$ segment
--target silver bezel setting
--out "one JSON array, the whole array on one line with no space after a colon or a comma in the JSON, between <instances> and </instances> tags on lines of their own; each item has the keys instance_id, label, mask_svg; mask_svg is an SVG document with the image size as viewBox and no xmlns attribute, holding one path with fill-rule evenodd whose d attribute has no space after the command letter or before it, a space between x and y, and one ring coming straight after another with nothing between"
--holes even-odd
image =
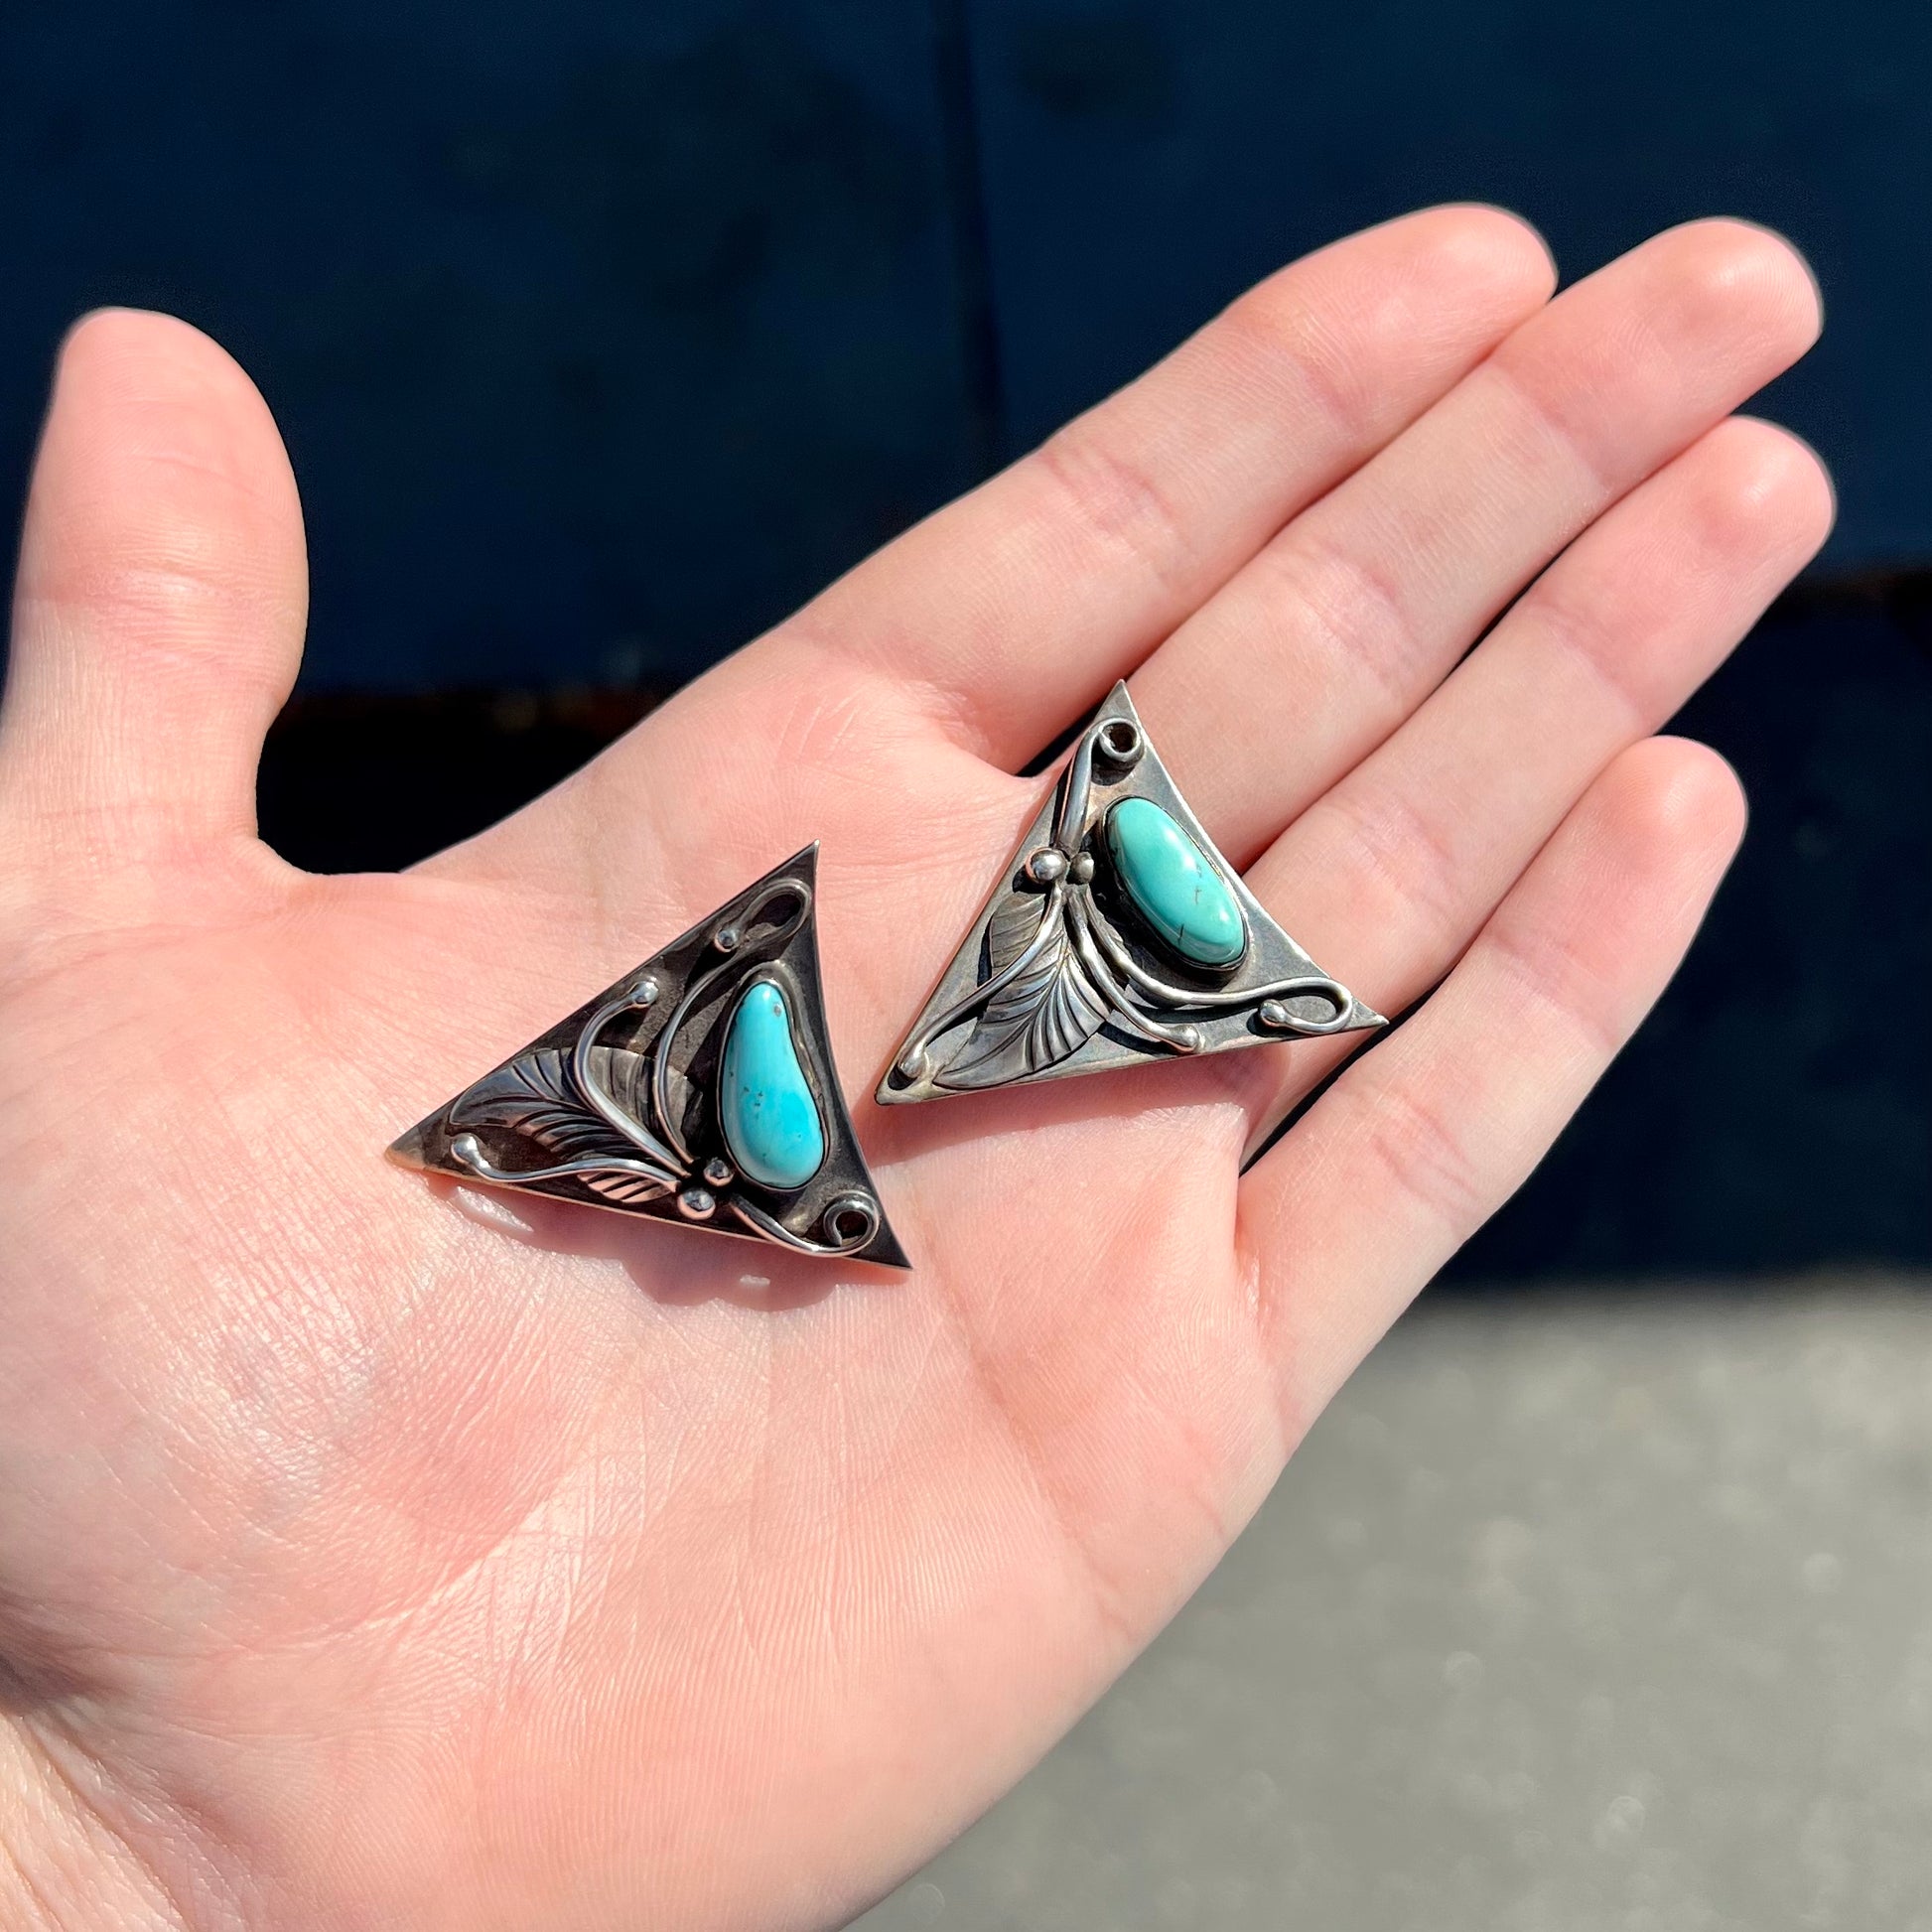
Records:
<instances>
[{"instance_id":1,"label":"silver bezel setting","mask_svg":"<svg viewBox=\"0 0 1932 1932\"><path fill-rule=\"evenodd\" d=\"M512 1055L397 1140L388 1152L400 1165L599 1207L767 1241L804 1255L909 1266L885 1216L853 1131L828 1048L814 918L817 848L815 844L774 870L625 977ZM795 1048L821 1114L827 1153L814 1173L796 1189L768 1189L736 1171L719 1121L715 1088L726 1029L746 991L761 980L777 986L785 1001Z\"/></svg>"},{"instance_id":2,"label":"silver bezel setting","mask_svg":"<svg viewBox=\"0 0 1932 1932\"><path fill-rule=\"evenodd\" d=\"M1123 684L1118 684L1079 738L994 891L882 1079L876 1096L882 1104L902 1104L1141 1063L1150 1058L1196 1055L1292 1038L1327 1036L1384 1026L1384 1019L1320 969L1269 914L1207 836L1165 768ZM1243 955L1225 969L1180 961L1140 919L1112 880L1103 827L1113 806L1132 796L1159 805L1185 832L1232 893L1247 934Z\"/></svg>"}]
</instances>

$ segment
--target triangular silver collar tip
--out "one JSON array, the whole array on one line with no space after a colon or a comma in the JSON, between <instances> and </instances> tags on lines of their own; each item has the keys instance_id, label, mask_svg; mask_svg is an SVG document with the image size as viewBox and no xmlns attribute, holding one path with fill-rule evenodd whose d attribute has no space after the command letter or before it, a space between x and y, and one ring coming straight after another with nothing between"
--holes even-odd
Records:
<instances>
[{"instance_id":1,"label":"triangular silver collar tip","mask_svg":"<svg viewBox=\"0 0 1932 1932\"><path fill-rule=\"evenodd\" d=\"M1319 968L1269 914L1213 844L1173 782L1121 682L1096 713L878 1088L879 1102L894 1105L1286 1040L1374 1029L1387 1023Z\"/></svg>"},{"instance_id":2,"label":"triangular silver collar tip","mask_svg":"<svg viewBox=\"0 0 1932 1932\"><path fill-rule=\"evenodd\" d=\"M767 1242L810 1256L909 1268L859 1149L833 1064L824 1014L815 920L816 847L813 843L404 1133L389 1150L390 1158L408 1168Z\"/></svg>"}]
</instances>

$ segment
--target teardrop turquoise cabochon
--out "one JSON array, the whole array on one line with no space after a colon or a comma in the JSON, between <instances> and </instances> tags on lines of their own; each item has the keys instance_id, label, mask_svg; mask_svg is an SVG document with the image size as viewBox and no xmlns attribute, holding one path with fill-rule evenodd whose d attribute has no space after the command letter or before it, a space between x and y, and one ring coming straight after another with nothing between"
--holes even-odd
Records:
<instances>
[{"instance_id":1,"label":"teardrop turquoise cabochon","mask_svg":"<svg viewBox=\"0 0 1932 1932\"><path fill-rule=\"evenodd\" d=\"M1170 813L1148 799L1131 797L1119 800L1107 815L1105 838L1116 875L1138 912L1169 947L1187 962L1209 967L1228 967L1241 959L1247 947L1247 933L1239 905L1219 871Z\"/></svg>"},{"instance_id":2,"label":"teardrop turquoise cabochon","mask_svg":"<svg viewBox=\"0 0 1932 1932\"><path fill-rule=\"evenodd\" d=\"M719 1116L725 1140L740 1171L762 1186L793 1190L808 1181L824 1162L826 1147L823 1120L798 1055L783 995L776 985L760 979L743 994L731 1021L721 1060L718 1088Z\"/></svg>"}]
</instances>

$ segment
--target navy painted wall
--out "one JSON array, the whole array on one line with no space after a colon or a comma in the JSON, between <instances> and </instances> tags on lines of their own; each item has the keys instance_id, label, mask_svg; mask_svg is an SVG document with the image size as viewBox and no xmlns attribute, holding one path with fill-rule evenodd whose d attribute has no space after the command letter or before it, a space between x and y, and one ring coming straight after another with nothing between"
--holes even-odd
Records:
<instances>
[{"instance_id":1,"label":"navy painted wall","mask_svg":"<svg viewBox=\"0 0 1932 1932\"><path fill-rule=\"evenodd\" d=\"M1752 822L1740 857L1679 978L1523 1194L1459 1257L1450 1272L1461 1282L1617 1277L1656 1271L1724 1275L1844 1265L1932 1267L1932 657L1918 611L1826 594L1776 612L1681 717L1680 727L1726 752L1751 796Z\"/></svg>"},{"instance_id":2,"label":"navy painted wall","mask_svg":"<svg viewBox=\"0 0 1932 1932\"><path fill-rule=\"evenodd\" d=\"M74 311L108 300L157 305L184 314L230 345L264 388L288 437L310 521L315 573L311 687L687 676L968 479L927 21L899 0L831 0L756 12L711 0L654 8L608 0L545 7L354 0L0 8L0 215L10 293L0 308L0 444L9 487L23 476L52 345Z\"/></svg>"},{"instance_id":3,"label":"navy painted wall","mask_svg":"<svg viewBox=\"0 0 1932 1932\"><path fill-rule=\"evenodd\" d=\"M1788 229L1817 263L1831 314L1825 345L1767 404L1818 443L1840 479L1844 518L1820 575L1847 588L1782 611L1691 714L1751 782L1757 819L1740 868L1683 981L1535 1183L1461 1264L1465 1277L1802 1266L1842 1258L1932 1263L1932 631L1917 594L1868 590L1874 570L1932 564L1932 360L1922 350L1932 272L1932 11L1893 0L1553 7L1547 0L1360 0L1348 8L1243 0L19 0L0 11L0 487L21 488L55 341L77 310L115 300L173 308L228 342L261 382L289 437L315 548L310 690L663 683L701 669L883 538L1138 368L1250 279L1332 234L1433 199L1481 196L1524 209L1574 276L1669 220L1731 209Z\"/></svg>"},{"instance_id":4,"label":"navy painted wall","mask_svg":"<svg viewBox=\"0 0 1932 1932\"><path fill-rule=\"evenodd\" d=\"M1248 0L1102 6L1038 0L554 0L545 7L422 0L82 0L0 9L0 214L9 290L0 312L0 480L19 485L54 342L72 313L103 300L167 305L228 341L260 379L286 428L312 518L317 570L311 687L680 675L704 665L970 476L990 439L1016 449L1144 363L1251 277L1338 231L1435 198L1479 195L1524 208L1577 273L1670 219L1725 207L1787 227L1817 260L1833 309L1827 345L1775 401L1834 461L1845 502L1830 567L1932 558L1932 484L1918 447L1932 408L1932 362L1920 350L1932 275L1932 12L1892 1L1724 6L1369 0L1343 9ZM969 37L977 157L945 139L942 46L949 22ZM949 159L984 191L985 249L962 248ZM974 317L985 293L998 370L975 365Z\"/></svg>"},{"instance_id":5,"label":"navy painted wall","mask_svg":"<svg viewBox=\"0 0 1932 1932\"><path fill-rule=\"evenodd\" d=\"M1215 304L1278 263L1346 230L1437 199L1483 199L1516 207L1538 223L1573 278L1673 221L1718 211L1746 215L1793 234L1818 268L1831 314L1825 345L1765 404L1828 452L1841 484L1843 516L1827 569L1932 558L1932 479L1921 452L1932 409L1932 362L1922 352L1932 280L1932 10L1900 0L1752 0L1742 5L1657 0L1555 6L1548 0L1355 0L1355 4L1078 4L1073 0L974 0L994 259L1013 439L1023 445L1144 363Z\"/></svg>"}]
</instances>

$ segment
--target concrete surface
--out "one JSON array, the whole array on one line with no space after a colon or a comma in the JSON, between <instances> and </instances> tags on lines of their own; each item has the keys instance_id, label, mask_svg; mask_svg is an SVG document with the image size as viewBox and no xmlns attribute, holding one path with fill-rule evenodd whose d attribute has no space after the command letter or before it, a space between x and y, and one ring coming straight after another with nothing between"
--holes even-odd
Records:
<instances>
[{"instance_id":1,"label":"concrete surface","mask_svg":"<svg viewBox=\"0 0 1932 1932\"><path fill-rule=\"evenodd\" d=\"M857 1926L864 1932L941 1925L967 1932L1163 1932L1189 1927L1346 1932L1929 1932L1932 1920L1932 1283L1872 1282L1723 1298L1691 1292L1586 1300L1435 1303L1405 1321L1321 1421L1260 1517L1197 1598L1113 1692L1016 1793Z\"/></svg>"}]
</instances>

